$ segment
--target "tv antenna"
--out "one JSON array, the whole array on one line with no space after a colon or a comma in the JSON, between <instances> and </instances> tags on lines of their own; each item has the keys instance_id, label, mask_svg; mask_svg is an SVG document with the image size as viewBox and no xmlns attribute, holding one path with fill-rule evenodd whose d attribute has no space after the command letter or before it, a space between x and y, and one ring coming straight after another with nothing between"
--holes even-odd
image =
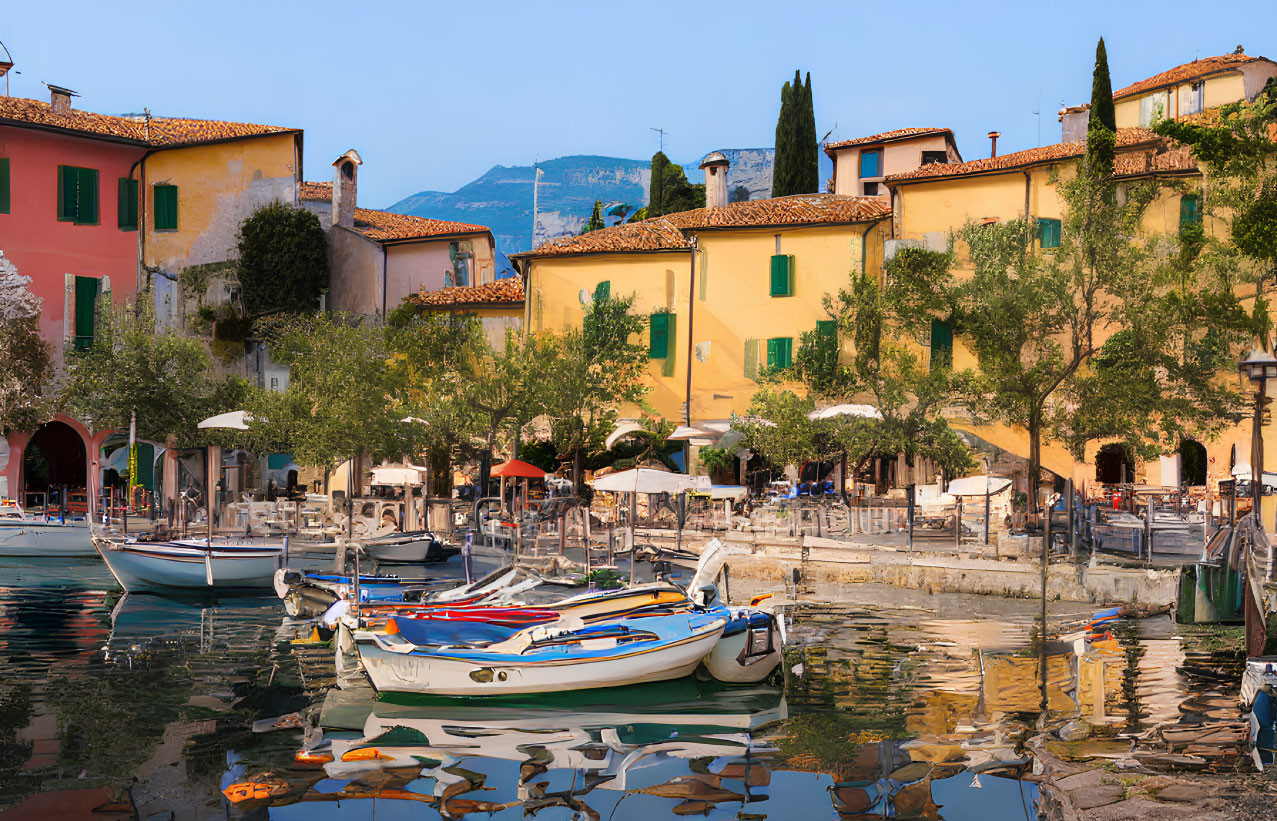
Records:
<instances>
[{"instance_id":1,"label":"tv antenna","mask_svg":"<svg viewBox=\"0 0 1277 821\"><path fill-rule=\"evenodd\" d=\"M660 151L663 152L664 144L664 136L668 133L665 129L661 128L656 128L654 127L650 129L656 132L660 135Z\"/></svg>"}]
</instances>

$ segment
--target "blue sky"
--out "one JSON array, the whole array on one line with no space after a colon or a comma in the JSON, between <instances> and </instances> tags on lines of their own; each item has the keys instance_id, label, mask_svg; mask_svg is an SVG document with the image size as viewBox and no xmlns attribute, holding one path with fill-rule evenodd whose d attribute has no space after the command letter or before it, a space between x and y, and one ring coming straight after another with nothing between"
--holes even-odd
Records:
<instances>
[{"instance_id":1,"label":"blue sky","mask_svg":"<svg viewBox=\"0 0 1277 821\"><path fill-rule=\"evenodd\" d=\"M667 129L666 150L674 161L687 162L717 148L771 146L781 85L798 68L812 73L818 132L848 138L906 126L953 127L965 158L987 156L987 131L1000 130L1000 153L1059 140L1059 106L1087 101L1096 38L1105 36L1115 88L1195 58L1230 52L1241 43L1249 54L1277 57L1269 2L1076 2L1068 4L977 2L830 3L778 2L687 3L403 2L350 3L219 0L216 4L159 2L7 3L0 15L0 37L17 62L10 93L47 100L42 80L80 91L77 106L104 113L140 112L261 122L305 128L305 177L327 180L331 160L351 146L362 153L360 205L380 208L421 189L452 191L497 164L513 166L571 153L647 158L658 148L653 126Z\"/></svg>"}]
</instances>

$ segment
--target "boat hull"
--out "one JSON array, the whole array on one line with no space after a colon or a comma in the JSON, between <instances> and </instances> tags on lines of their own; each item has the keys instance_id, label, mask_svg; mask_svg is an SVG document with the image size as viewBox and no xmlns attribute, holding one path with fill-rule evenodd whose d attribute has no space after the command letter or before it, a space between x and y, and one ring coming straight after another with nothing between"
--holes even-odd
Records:
<instances>
[{"instance_id":1,"label":"boat hull","mask_svg":"<svg viewBox=\"0 0 1277 821\"><path fill-rule=\"evenodd\" d=\"M376 636L360 637L357 644L365 671L378 692L404 692L477 697L492 695L524 694L605 688L676 679L692 673L721 637L724 621L717 619L690 631L685 638L606 657L569 657L552 661L522 661L503 656L486 659L480 653L461 653L454 656L445 651L421 653L395 652Z\"/></svg>"},{"instance_id":2,"label":"boat hull","mask_svg":"<svg viewBox=\"0 0 1277 821\"><path fill-rule=\"evenodd\" d=\"M782 642L774 617L758 612L751 614L745 613L730 622L723 636L704 660L705 668L715 679L727 683L757 683L768 677L780 663Z\"/></svg>"},{"instance_id":3,"label":"boat hull","mask_svg":"<svg viewBox=\"0 0 1277 821\"><path fill-rule=\"evenodd\" d=\"M459 552L458 548L445 546L428 534L420 538L411 539L386 540L381 542L371 541L364 544L364 551L378 564L416 564L444 562Z\"/></svg>"},{"instance_id":4,"label":"boat hull","mask_svg":"<svg viewBox=\"0 0 1277 821\"><path fill-rule=\"evenodd\" d=\"M0 557L90 557L98 555L93 546L88 526L83 519L69 520L64 524L58 521L28 520L0 520Z\"/></svg>"},{"instance_id":5,"label":"boat hull","mask_svg":"<svg viewBox=\"0 0 1277 821\"><path fill-rule=\"evenodd\" d=\"M247 547L214 546L210 554L197 546L178 543L121 543L95 539L95 546L115 578L127 592L204 591L272 589L274 573L282 559L282 547L264 545Z\"/></svg>"}]
</instances>

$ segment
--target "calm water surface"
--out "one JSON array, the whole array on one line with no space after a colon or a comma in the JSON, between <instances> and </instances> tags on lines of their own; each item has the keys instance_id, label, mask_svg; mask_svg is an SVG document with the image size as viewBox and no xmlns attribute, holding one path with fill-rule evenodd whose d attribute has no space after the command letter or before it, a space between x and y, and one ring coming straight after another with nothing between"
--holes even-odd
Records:
<instances>
[{"instance_id":1,"label":"calm water surface","mask_svg":"<svg viewBox=\"0 0 1277 821\"><path fill-rule=\"evenodd\" d=\"M297 633L274 596L211 601L123 595L99 561L0 558L0 818L250 818L254 819L413 818L655 819L689 815L744 819L837 818L1034 819L1038 793L1023 749L1039 710L1032 603L920 593L863 585L828 591L842 603L801 606L792 612L785 672L769 685L729 689L693 681L518 701L375 700L366 688L336 690L329 650L289 642ZM1050 709L1108 732L1136 732L1174 717L1186 696L1229 683L1195 677L1193 652L1168 618L1123 624L1107 656L1078 661L1065 646L1050 648ZM321 706L327 761L297 762L300 731L250 732L251 721ZM1053 622L1070 626L1090 616L1080 604L1052 608ZM253 794L232 805L221 791L244 784Z\"/></svg>"}]
</instances>

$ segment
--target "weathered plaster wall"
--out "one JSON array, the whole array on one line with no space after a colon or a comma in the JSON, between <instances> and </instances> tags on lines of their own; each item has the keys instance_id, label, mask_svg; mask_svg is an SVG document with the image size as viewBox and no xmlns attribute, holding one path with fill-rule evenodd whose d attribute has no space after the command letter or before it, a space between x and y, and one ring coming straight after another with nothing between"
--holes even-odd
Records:
<instances>
[{"instance_id":1,"label":"weathered plaster wall","mask_svg":"<svg viewBox=\"0 0 1277 821\"><path fill-rule=\"evenodd\" d=\"M146 159L144 183L145 263L175 275L183 268L234 259L238 227L257 207L277 201L293 204L297 203L297 173L294 134L281 134L159 151ZM178 226L176 230L155 230L154 186L158 184L178 185Z\"/></svg>"},{"instance_id":2,"label":"weathered plaster wall","mask_svg":"<svg viewBox=\"0 0 1277 821\"><path fill-rule=\"evenodd\" d=\"M328 304L333 311L371 315L380 314L382 302L381 295L382 272L385 263L382 246L349 229L338 227L330 230L329 237L331 256L331 287Z\"/></svg>"}]
</instances>

